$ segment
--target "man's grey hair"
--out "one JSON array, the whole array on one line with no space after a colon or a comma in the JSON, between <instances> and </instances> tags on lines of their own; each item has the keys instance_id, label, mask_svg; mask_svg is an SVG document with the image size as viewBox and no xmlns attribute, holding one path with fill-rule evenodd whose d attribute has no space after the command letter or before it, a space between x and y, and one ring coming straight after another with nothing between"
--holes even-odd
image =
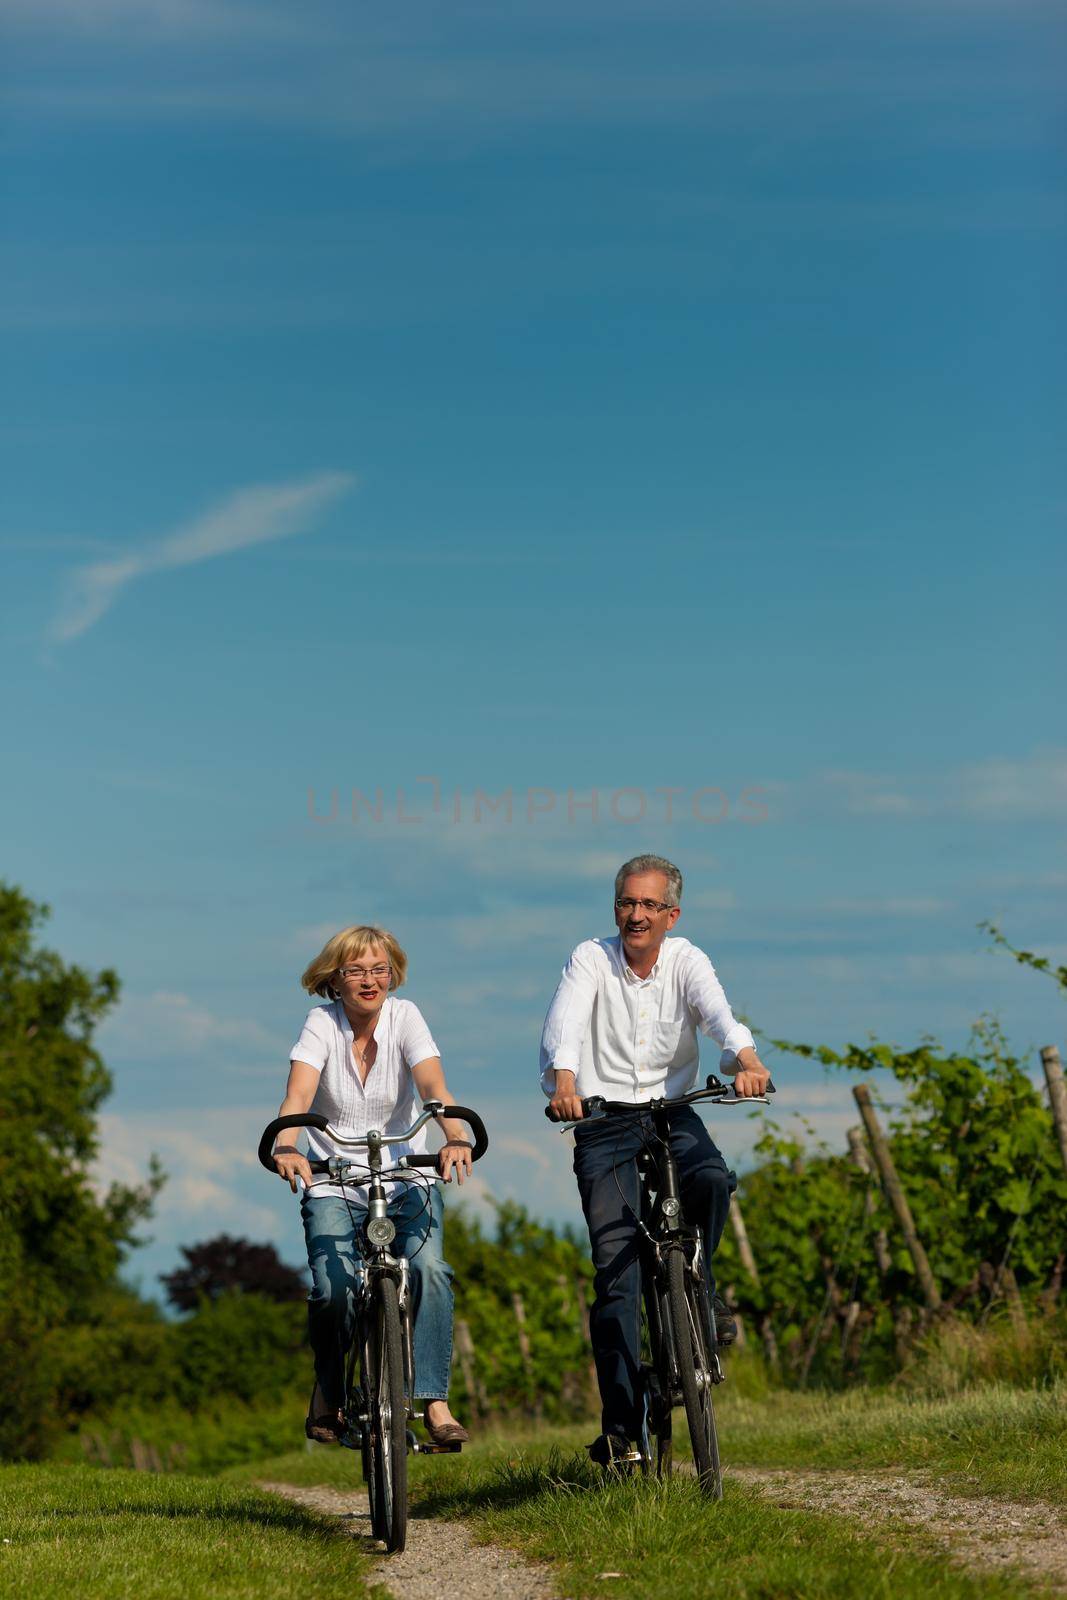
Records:
<instances>
[{"instance_id":1,"label":"man's grey hair","mask_svg":"<svg viewBox=\"0 0 1067 1600\"><path fill-rule=\"evenodd\" d=\"M650 854L642 854L631 859L622 865L615 876L615 896L617 900L621 896L624 883L629 876L642 873L654 872L663 874L667 880L666 901L670 906L679 906L682 894L683 880L681 872L672 862L658 855Z\"/></svg>"}]
</instances>

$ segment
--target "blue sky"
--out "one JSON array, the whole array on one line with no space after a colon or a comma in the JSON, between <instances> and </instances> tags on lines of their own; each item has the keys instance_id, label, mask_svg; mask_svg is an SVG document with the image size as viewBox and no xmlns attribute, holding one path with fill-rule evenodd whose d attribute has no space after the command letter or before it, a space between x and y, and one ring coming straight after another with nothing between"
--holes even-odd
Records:
<instances>
[{"instance_id":1,"label":"blue sky","mask_svg":"<svg viewBox=\"0 0 1067 1600\"><path fill-rule=\"evenodd\" d=\"M577 939L609 929L613 866L640 848L672 854L688 876L683 932L707 946L737 1007L771 1037L964 1041L977 1014L996 1010L1020 1051L1063 1035L1053 988L989 952L981 918L1061 957L1067 746L1062 714L1064 505L1062 18L1052 6L971 0L795 6L599 3L373 7L191 0L3 0L4 410L0 523L5 703L4 875L54 907L49 939L70 958L120 970L125 1000L100 1037L115 1077L102 1170L132 1177L156 1148L173 1175L139 1271L147 1288L180 1244L224 1227L299 1249L288 1193L252 1166L251 1143L276 1104L304 1006L297 977L327 932L352 920L385 921L413 954L411 990L439 1036L454 1091L486 1108L495 1136L483 1183L556 1218L576 1217L564 1142L542 1124L534 1077L538 1028L560 964ZM835 1143L851 1119L847 1086L782 1060L780 1116L798 1110ZM513 815L475 821L476 797L512 791ZM741 1123L722 1142L742 1162L755 1130ZM350 801L383 790L381 823Z\"/></svg>"}]
</instances>

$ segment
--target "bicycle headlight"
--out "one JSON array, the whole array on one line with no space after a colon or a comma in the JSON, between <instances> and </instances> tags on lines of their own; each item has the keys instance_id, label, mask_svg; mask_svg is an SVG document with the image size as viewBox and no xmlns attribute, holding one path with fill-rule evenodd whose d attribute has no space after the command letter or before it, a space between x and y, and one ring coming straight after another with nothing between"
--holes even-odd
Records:
<instances>
[{"instance_id":1,"label":"bicycle headlight","mask_svg":"<svg viewBox=\"0 0 1067 1600\"><path fill-rule=\"evenodd\" d=\"M390 1244L395 1237L396 1230L393 1222L387 1217L370 1219L366 1226L366 1232L369 1242L376 1246L384 1246Z\"/></svg>"},{"instance_id":2,"label":"bicycle headlight","mask_svg":"<svg viewBox=\"0 0 1067 1600\"><path fill-rule=\"evenodd\" d=\"M677 1199L669 1198L662 1202L662 1213L665 1217L672 1218L679 1214L679 1202Z\"/></svg>"}]
</instances>

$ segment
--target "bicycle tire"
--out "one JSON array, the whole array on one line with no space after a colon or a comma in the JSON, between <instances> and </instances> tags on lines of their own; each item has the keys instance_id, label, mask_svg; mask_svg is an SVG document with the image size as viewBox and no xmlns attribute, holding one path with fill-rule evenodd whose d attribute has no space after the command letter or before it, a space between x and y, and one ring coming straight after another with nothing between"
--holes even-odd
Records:
<instances>
[{"instance_id":1,"label":"bicycle tire","mask_svg":"<svg viewBox=\"0 0 1067 1600\"><path fill-rule=\"evenodd\" d=\"M407 1483L407 1405L404 1378L403 1343L396 1282L390 1277L378 1278L372 1307L374 1359L368 1396L370 1446L369 1453L374 1482L371 1492L372 1530L392 1554L403 1550L405 1546L408 1504Z\"/></svg>"},{"instance_id":2,"label":"bicycle tire","mask_svg":"<svg viewBox=\"0 0 1067 1600\"><path fill-rule=\"evenodd\" d=\"M706 1284L695 1280L679 1248L668 1253L668 1296L675 1356L698 1480L705 1494L714 1501L722 1498L722 1479L712 1393L713 1385L713 1355L710 1339L710 1314Z\"/></svg>"},{"instance_id":3,"label":"bicycle tire","mask_svg":"<svg viewBox=\"0 0 1067 1600\"><path fill-rule=\"evenodd\" d=\"M375 1392L378 1367L376 1320L368 1313L361 1319L359 1411L360 1415L361 1465L368 1496L372 1534L377 1540L384 1537L382 1516L379 1501L380 1476L376 1466L378 1450L373 1423L370 1397Z\"/></svg>"},{"instance_id":4,"label":"bicycle tire","mask_svg":"<svg viewBox=\"0 0 1067 1600\"><path fill-rule=\"evenodd\" d=\"M670 1317L654 1268L646 1262L642 1274L647 1361L641 1364L641 1427L640 1444L643 1474L669 1479L673 1468L670 1354L665 1342L665 1328Z\"/></svg>"}]
</instances>

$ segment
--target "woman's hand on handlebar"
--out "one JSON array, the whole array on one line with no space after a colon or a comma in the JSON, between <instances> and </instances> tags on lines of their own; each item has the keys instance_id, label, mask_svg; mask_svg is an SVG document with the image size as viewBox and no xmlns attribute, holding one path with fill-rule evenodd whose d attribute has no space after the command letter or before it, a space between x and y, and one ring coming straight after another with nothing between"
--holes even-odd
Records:
<instances>
[{"instance_id":1,"label":"woman's hand on handlebar","mask_svg":"<svg viewBox=\"0 0 1067 1600\"><path fill-rule=\"evenodd\" d=\"M297 1193L297 1180L302 1181L306 1189L312 1182L312 1174L307 1158L299 1151L291 1147L276 1148L273 1154L274 1163L279 1176L288 1182L293 1194Z\"/></svg>"},{"instance_id":2,"label":"woman's hand on handlebar","mask_svg":"<svg viewBox=\"0 0 1067 1600\"><path fill-rule=\"evenodd\" d=\"M468 1140L450 1140L438 1151L438 1171L444 1182L451 1182L453 1173L458 1184L462 1185L465 1178L470 1175L472 1166L472 1146Z\"/></svg>"},{"instance_id":3,"label":"woman's hand on handlebar","mask_svg":"<svg viewBox=\"0 0 1067 1600\"><path fill-rule=\"evenodd\" d=\"M555 1075L556 1082L554 1092L549 1101L549 1108L554 1119L558 1121L574 1121L583 1119L584 1113L581 1096L577 1093L575 1075L569 1071L557 1069Z\"/></svg>"}]
</instances>

